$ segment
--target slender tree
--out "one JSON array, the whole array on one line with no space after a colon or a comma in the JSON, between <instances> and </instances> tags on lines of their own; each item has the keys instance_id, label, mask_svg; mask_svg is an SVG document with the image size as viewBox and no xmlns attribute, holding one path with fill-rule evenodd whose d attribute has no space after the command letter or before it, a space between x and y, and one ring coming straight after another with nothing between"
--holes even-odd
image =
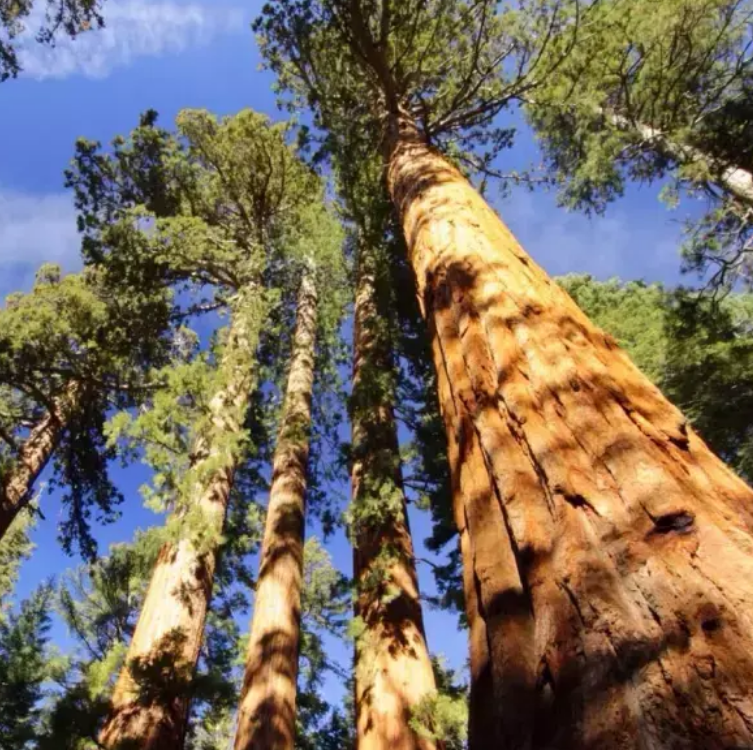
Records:
<instances>
[{"instance_id":1,"label":"slender tree","mask_svg":"<svg viewBox=\"0 0 753 750\"><path fill-rule=\"evenodd\" d=\"M190 291L188 313L226 307L231 317L213 370L173 369L171 386L133 426L119 425L150 444L149 459L158 471L153 500L170 510L176 538L161 551L121 675L112 698L113 708L98 741L108 748L130 740L144 747L180 747L187 729L188 687L198 658L230 490L236 470L248 446L244 428L251 397L258 383L257 349L270 311L284 295L286 284L296 277L295 247L301 247L301 210L322 200L320 184L286 143L286 130L249 111L220 122L206 113L187 111L179 115L179 138L171 137L155 127L154 117L147 115L129 141L117 141L112 157L100 154L96 145L81 142L70 180L77 191L88 257L128 280L134 269L151 269L159 279ZM187 402L199 409L194 415L185 403L186 385L198 395ZM214 298L201 298L208 284ZM180 425L181 406L187 419Z\"/></svg>"},{"instance_id":2,"label":"slender tree","mask_svg":"<svg viewBox=\"0 0 753 750\"><path fill-rule=\"evenodd\" d=\"M301 279L296 310L297 318L280 427L272 468L272 479L255 601L235 743L238 750L260 747L292 750L295 738L296 690L300 644L301 595L303 579L304 525L306 513L306 496L316 353L317 309L323 302L318 301L322 289L336 306L340 300L343 277L337 258L343 244L338 227L321 214L314 214L305 235L311 246Z\"/></svg>"},{"instance_id":3,"label":"slender tree","mask_svg":"<svg viewBox=\"0 0 753 750\"><path fill-rule=\"evenodd\" d=\"M386 270L368 236L360 236L358 242L354 319L352 419L352 505L350 511L351 534L354 547L354 575L357 589L356 618L355 706L357 747L383 750L394 747L429 750L436 744L416 732L410 723L412 712L426 696L435 693L435 683L425 637L412 542L408 522L394 409L395 375L390 330L390 315L379 302L378 286Z\"/></svg>"},{"instance_id":4,"label":"slender tree","mask_svg":"<svg viewBox=\"0 0 753 750\"><path fill-rule=\"evenodd\" d=\"M525 14L489 3L333 2L268 4L259 26L269 62L318 109L323 126L350 117L381 118L388 191L402 226L422 308L435 344L433 350L448 437L454 482L464 489L457 515L466 520L478 614L483 619L492 678L493 732L477 742L498 747L634 747L638 745L722 747L751 743L749 673L747 620L753 605L750 489L713 456L682 416L541 270L460 172L439 149L459 131L459 146L492 137L487 126L503 105L557 67L520 40L520 24L541 24L558 38L563 55L578 27L552 19L548 5L524 4Z\"/></svg>"}]
</instances>

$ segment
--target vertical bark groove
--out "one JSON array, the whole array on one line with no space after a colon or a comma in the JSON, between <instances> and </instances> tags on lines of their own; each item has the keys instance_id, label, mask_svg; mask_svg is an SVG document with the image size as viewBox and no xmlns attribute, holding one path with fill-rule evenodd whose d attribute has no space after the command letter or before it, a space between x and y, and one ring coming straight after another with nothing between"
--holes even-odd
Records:
<instances>
[{"instance_id":1,"label":"vertical bark groove","mask_svg":"<svg viewBox=\"0 0 753 750\"><path fill-rule=\"evenodd\" d=\"M385 321L378 308L376 292L376 263L368 244L362 240L359 255L354 321L354 348L352 422L354 459L352 469L354 572L358 590L356 612L362 623L362 632L356 641L356 721L358 750L434 750L435 742L421 736L410 727L411 711L423 698L435 692L434 677L425 638L416 570L403 490L397 432L392 403L393 389L383 381L392 371L391 349Z\"/></svg>"},{"instance_id":2,"label":"vertical bark groove","mask_svg":"<svg viewBox=\"0 0 753 750\"><path fill-rule=\"evenodd\" d=\"M31 502L34 484L47 465L60 442L69 415L77 406L79 395L79 388L75 385L70 385L62 396L54 400L54 408L49 412L33 427L21 448L12 468L0 486L0 540L4 536L11 524L20 512Z\"/></svg>"},{"instance_id":3,"label":"vertical bark groove","mask_svg":"<svg viewBox=\"0 0 753 750\"><path fill-rule=\"evenodd\" d=\"M188 537L177 542L166 544L160 552L129 649L112 697L110 714L100 734L99 743L109 750L136 746L140 750L182 750L186 733L189 704L189 687L199 658L207 612L211 598L216 562L216 549L200 552ZM200 509L208 526L219 535L222 529L238 457L235 450L229 448L230 438L239 434L255 382L253 363L259 334L259 314L252 299L253 287L241 299L233 315L226 345L219 365L222 385L210 401L211 425L208 434L197 438L192 454L195 467L204 462L214 467L198 480L188 504Z\"/></svg>"},{"instance_id":4,"label":"vertical bark groove","mask_svg":"<svg viewBox=\"0 0 753 750\"><path fill-rule=\"evenodd\" d=\"M312 274L306 274L302 281L298 301L294 347L288 379L282 420L273 463L273 475L269 501L239 715L234 748L238 750L293 750L295 737L296 685L299 651L301 594L303 569L305 498L314 371L317 295Z\"/></svg>"},{"instance_id":5,"label":"vertical bark groove","mask_svg":"<svg viewBox=\"0 0 753 750\"><path fill-rule=\"evenodd\" d=\"M502 222L458 171L423 142L411 120L401 115L394 124L387 182L403 227L424 313L436 336L434 352L452 461L454 442L477 440L483 460L474 457L472 470L461 465L474 451L455 461L454 481L467 471L493 487L495 502L473 503L471 491L462 493L467 515L458 522L478 586L478 611L486 627L495 700L496 746L507 748L724 748L753 745L753 492L709 451L682 416L525 253ZM494 650L495 627L506 628L502 648ZM515 686L511 703L496 698ZM496 560L487 572L480 561Z\"/></svg>"}]
</instances>

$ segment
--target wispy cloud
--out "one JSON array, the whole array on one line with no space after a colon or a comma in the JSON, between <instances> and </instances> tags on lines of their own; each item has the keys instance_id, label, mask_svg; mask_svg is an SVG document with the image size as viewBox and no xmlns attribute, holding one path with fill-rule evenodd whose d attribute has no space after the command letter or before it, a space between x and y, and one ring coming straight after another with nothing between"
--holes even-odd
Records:
<instances>
[{"instance_id":1,"label":"wispy cloud","mask_svg":"<svg viewBox=\"0 0 753 750\"><path fill-rule=\"evenodd\" d=\"M244 11L239 8L218 5L182 4L174 2L151 2L147 0L108 0L104 7L105 28L83 33L74 40L61 36L53 48L36 43L33 33L41 19L32 17L27 25L28 31L20 38L18 46L24 76L37 79L64 78L74 75L96 78L106 77L113 69L126 66L139 57L155 57L179 53L188 49L206 45L219 36L245 31L247 25Z\"/></svg>"},{"instance_id":2,"label":"wispy cloud","mask_svg":"<svg viewBox=\"0 0 753 750\"><path fill-rule=\"evenodd\" d=\"M680 275L680 248L683 238L679 215L670 213L656 199L637 210L627 211L620 205L610 206L605 216L589 218L580 213L567 211L557 206L552 195L544 192L529 193L519 189L506 199L494 201L495 207L529 253L549 274L588 273L600 279L616 276L626 280L640 278L672 285L679 283L692 284L696 280Z\"/></svg>"},{"instance_id":3,"label":"wispy cloud","mask_svg":"<svg viewBox=\"0 0 753 750\"><path fill-rule=\"evenodd\" d=\"M59 263L65 271L75 271L81 264L79 256L80 240L76 226L76 216L70 193L60 193L36 195L0 189L0 305L8 293L19 290L26 291L30 289L37 267L47 262Z\"/></svg>"}]
</instances>

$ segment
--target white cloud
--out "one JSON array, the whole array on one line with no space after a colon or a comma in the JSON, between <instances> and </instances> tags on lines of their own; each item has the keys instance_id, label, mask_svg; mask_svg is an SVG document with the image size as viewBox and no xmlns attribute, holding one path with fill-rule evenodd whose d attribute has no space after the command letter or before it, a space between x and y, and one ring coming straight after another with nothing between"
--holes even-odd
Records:
<instances>
[{"instance_id":1,"label":"white cloud","mask_svg":"<svg viewBox=\"0 0 753 750\"><path fill-rule=\"evenodd\" d=\"M220 35L244 31L247 25L244 12L238 8L169 2L150 2L146 0L108 0L104 7L105 28L85 32L73 40L61 35L53 48L37 43L34 38L35 29L39 27L40 17L30 19L27 32L20 38L18 46L24 76L40 80L50 78L64 78L77 74L92 78L105 78L114 68L127 66L138 57L155 57L182 52L187 49L205 45Z\"/></svg>"},{"instance_id":2,"label":"white cloud","mask_svg":"<svg viewBox=\"0 0 753 750\"><path fill-rule=\"evenodd\" d=\"M42 194L38 195L0 189L0 304L8 293L18 290L29 291L37 268L43 263L51 262L60 264L66 272L77 270L81 264L79 255L80 239L76 227L76 215L71 195L67 193Z\"/></svg>"}]
</instances>

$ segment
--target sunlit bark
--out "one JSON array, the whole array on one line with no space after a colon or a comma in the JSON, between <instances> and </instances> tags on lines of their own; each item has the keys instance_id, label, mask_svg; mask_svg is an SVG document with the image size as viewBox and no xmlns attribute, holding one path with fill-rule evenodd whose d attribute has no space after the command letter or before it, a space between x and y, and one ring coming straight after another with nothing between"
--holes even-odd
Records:
<instances>
[{"instance_id":1,"label":"sunlit bark","mask_svg":"<svg viewBox=\"0 0 753 750\"><path fill-rule=\"evenodd\" d=\"M47 465L58 445L63 434L68 416L76 407L79 391L78 387L70 386L64 395L55 400L53 409L44 416L32 429L21 447L12 467L0 487L0 539L2 538L17 515L28 506L33 497L33 488L37 479Z\"/></svg>"},{"instance_id":2,"label":"sunlit bark","mask_svg":"<svg viewBox=\"0 0 753 750\"><path fill-rule=\"evenodd\" d=\"M435 682L425 638L414 557L403 492L396 423L393 412L392 389L385 381L392 369L390 343L376 301L375 270L368 246L363 242L360 253L354 317L354 356L352 414L353 452L352 480L354 551L354 574L358 591L355 613L362 624L356 643L356 713L358 750L433 750L435 743L419 735L410 725L413 707L424 697L434 692Z\"/></svg>"},{"instance_id":3,"label":"sunlit bark","mask_svg":"<svg viewBox=\"0 0 753 750\"><path fill-rule=\"evenodd\" d=\"M301 595L303 566L305 499L314 372L317 294L312 274L303 277L298 300L296 330L281 424L273 464L273 475L254 604L254 611L235 741L235 750L293 750L295 737L296 685L299 651Z\"/></svg>"},{"instance_id":4,"label":"sunlit bark","mask_svg":"<svg viewBox=\"0 0 753 750\"><path fill-rule=\"evenodd\" d=\"M208 607L210 602L216 562L216 544L208 550L199 550L188 536L175 544L166 544L159 555L126 659L113 694L111 712L99 738L102 747L114 750L124 747L136 747L140 750L180 750L184 745L189 705L189 688L199 656ZM259 313L247 300L234 315L220 364L220 388L210 401L211 426L196 442L192 455L195 467L207 466L206 472L198 471L196 485L187 506L201 510L208 537L219 538L224 522L227 505L239 456L237 448L230 447L243 428L243 421L255 381L253 364L259 333Z\"/></svg>"},{"instance_id":5,"label":"sunlit bark","mask_svg":"<svg viewBox=\"0 0 753 750\"><path fill-rule=\"evenodd\" d=\"M464 514L456 508L478 597L478 612L484 622L493 682L496 737L475 746L509 748L727 748L753 745L753 492L709 451L680 414L634 366L610 338L592 325L567 295L531 259L484 200L447 160L425 145L409 118L395 118L388 167L389 190L400 217L424 312L436 335L435 364L446 391L443 406L452 457L456 440L454 480L459 482L470 455L469 480L480 489L463 492Z\"/></svg>"}]
</instances>

